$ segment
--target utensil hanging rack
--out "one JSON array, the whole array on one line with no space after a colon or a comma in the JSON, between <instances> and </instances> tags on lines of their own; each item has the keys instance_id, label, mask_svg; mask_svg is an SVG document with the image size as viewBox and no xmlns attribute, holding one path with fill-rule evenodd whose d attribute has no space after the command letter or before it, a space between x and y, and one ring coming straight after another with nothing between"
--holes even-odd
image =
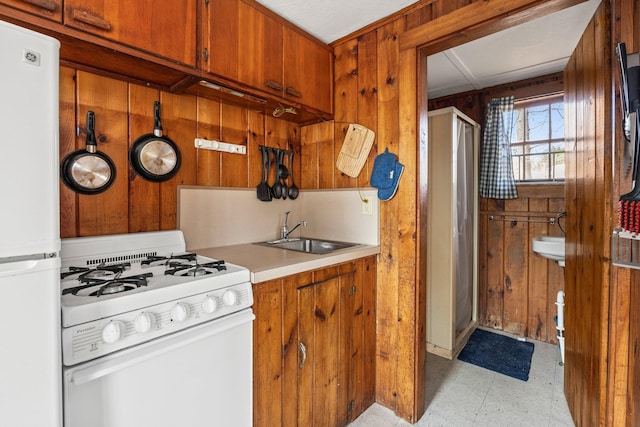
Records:
<instances>
[{"instance_id":1,"label":"utensil hanging rack","mask_svg":"<svg viewBox=\"0 0 640 427\"><path fill-rule=\"evenodd\" d=\"M489 220L492 221L509 222L513 226L517 225L518 222L531 223L544 223L552 225L556 223L556 218L551 217L542 219L528 219L506 218L497 218L493 215L489 215ZM515 216L514 214L510 216Z\"/></svg>"}]
</instances>

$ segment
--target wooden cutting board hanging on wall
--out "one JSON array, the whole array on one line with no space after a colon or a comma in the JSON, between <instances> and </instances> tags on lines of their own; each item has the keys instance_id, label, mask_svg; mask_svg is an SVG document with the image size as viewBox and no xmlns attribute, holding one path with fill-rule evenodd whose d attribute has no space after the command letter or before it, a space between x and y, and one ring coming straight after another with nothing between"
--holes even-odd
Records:
<instances>
[{"instance_id":1,"label":"wooden cutting board hanging on wall","mask_svg":"<svg viewBox=\"0 0 640 427\"><path fill-rule=\"evenodd\" d=\"M357 178L363 166L367 159L375 138L375 133L366 127L358 124L350 124L336 162L336 166L340 171L353 178Z\"/></svg>"}]
</instances>

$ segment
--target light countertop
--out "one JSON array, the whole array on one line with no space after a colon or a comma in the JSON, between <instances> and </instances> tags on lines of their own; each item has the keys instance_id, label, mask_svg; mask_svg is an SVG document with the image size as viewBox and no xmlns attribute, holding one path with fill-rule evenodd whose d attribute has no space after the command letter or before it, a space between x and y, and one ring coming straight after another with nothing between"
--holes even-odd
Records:
<instances>
[{"instance_id":1,"label":"light countertop","mask_svg":"<svg viewBox=\"0 0 640 427\"><path fill-rule=\"evenodd\" d=\"M327 254L311 254L290 250L263 246L251 243L210 248L192 249L188 250L210 258L219 259L248 268L251 273L251 283L258 283L329 266L369 256L378 254L380 250L379 246L365 245L359 245L345 249L337 250Z\"/></svg>"}]
</instances>

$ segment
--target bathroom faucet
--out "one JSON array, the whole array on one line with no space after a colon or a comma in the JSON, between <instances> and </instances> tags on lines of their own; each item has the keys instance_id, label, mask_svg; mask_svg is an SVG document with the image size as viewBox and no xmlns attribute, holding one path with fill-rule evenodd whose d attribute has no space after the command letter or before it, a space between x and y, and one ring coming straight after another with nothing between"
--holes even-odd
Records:
<instances>
[{"instance_id":1,"label":"bathroom faucet","mask_svg":"<svg viewBox=\"0 0 640 427\"><path fill-rule=\"evenodd\" d=\"M288 239L288 236L295 230L300 226L306 227L307 224L306 221L302 221L297 224L290 230L289 230L287 225L288 217L290 211L286 211L288 212L285 212L285 219L283 224L281 228L280 239Z\"/></svg>"}]
</instances>

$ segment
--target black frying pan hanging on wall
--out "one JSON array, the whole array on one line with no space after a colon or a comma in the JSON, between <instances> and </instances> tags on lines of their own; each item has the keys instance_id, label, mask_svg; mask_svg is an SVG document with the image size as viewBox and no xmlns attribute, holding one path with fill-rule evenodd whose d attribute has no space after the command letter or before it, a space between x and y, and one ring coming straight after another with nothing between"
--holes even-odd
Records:
<instances>
[{"instance_id":1,"label":"black frying pan hanging on wall","mask_svg":"<svg viewBox=\"0 0 640 427\"><path fill-rule=\"evenodd\" d=\"M176 144L169 138L162 135L162 126L160 116L160 102L155 100L154 107L154 132L152 133L143 135L136 139L132 145L129 152L129 158L132 168L141 176L145 179L156 182L164 181L169 179L177 173L181 164L181 154Z\"/></svg>"},{"instance_id":2,"label":"black frying pan hanging on wall","mask_svg":"<svg viewBox=\"0 0 640 427\"><path fill-rule=\"evenodd\" d=\"M62 181L72 190L78 193L87 195L98 194L108 189L115 182L116 170L113 161L105 154L97 151L97 144L95 134L95 116L93 111L88 111L86 123L86 149L77 150L67 155L62 161L60 171Z\"/></svg>"}]
</instances>

